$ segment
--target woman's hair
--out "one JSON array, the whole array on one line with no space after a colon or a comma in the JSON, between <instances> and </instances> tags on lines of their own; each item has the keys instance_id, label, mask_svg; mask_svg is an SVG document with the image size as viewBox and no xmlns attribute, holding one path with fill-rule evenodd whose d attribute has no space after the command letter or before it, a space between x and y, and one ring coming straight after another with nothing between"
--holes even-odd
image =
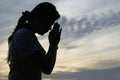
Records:
<instances>
[{"instance_id":1,"label":"woman's hair","mask_svg":"<svg viewBox=\"0 0 120 80\"><path fill-rule=\"evenodd\" d=\"M60 16L57 10L56 11L56 7L52 4L48 2L44 2L39 4L30 12L28 11L22 12L22 15L19 19L17 25L14 30L12 34L11 34L8 39L8 43L9 45L11 41L13 36L16 32L18 30L26 26L28 22L29 24L29 21L32 21L30 20L36 17L38 17L44 19L44 18L48 20L48 19L53 20L57 20ZM8 52L7 62L9 63L10 57L10 53Z\"/></svg>"}]
</instances>

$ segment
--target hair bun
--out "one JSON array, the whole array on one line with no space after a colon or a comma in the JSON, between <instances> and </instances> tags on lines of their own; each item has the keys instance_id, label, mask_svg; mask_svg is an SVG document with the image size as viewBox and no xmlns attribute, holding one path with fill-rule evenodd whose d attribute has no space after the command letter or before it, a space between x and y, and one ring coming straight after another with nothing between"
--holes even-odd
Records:
<instances>
[{"instance_id":1,"label":"hair bun","mask_svg":"<svg viewBox=\"0 0 120 80\"><path fill-rule=\"evenodd\" d=\"M30 16L30 12L28 11L24 11L26 12L22 12L22 17L23 15L25 19L28 20L29 20Z\"/></svg>"}]
</instances>

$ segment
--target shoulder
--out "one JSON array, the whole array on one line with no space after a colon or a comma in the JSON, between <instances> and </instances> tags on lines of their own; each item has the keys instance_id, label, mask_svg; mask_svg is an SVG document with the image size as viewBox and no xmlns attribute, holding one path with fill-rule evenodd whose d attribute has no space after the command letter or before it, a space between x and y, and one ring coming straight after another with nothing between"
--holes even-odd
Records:
<instances>
[{"instance_id":1,"label":"shoulder","mask_svg":"<svg viewBox=\"0 0 120 80\"><path fill-rule=\"evenodd\" d=\"M25 28L22 28L18 30L14 35L14 39L21 40L21 39L26 40L30 39L30 40L34 39L38 39L37 38L34 33L30 30Z\"/></svg>"},{"instance_id":2,"label":"shoulder","mask_svg":"<svg viewBox=\"0 0 120 80\"><path fill-rule=\"evenodd\" d=\"M31 30L24 28L22 28L18 30L15 34L16 35L24 35L22 36L27 35L34 35L34 34Z\"/></svg>"}]
</instances>

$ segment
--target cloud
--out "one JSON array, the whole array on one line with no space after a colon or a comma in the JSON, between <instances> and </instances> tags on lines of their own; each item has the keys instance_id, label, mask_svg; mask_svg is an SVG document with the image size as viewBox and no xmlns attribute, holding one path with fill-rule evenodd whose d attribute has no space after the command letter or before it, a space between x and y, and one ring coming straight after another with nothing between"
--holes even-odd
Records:
<instances>
[{"instance_id":1,"label":"cloud","mask_svg":"<svg viewBox=\"0 0 120 80\"><path fill-rule=\"evenodd\" d=\"M76 72L69 72L71 71L67 72L58 72L53 74L49 76L45 76L44 74L44 78L48 78L56 80L64 80L62 79L67 80L119 80L120 78L119 73L120 75L120 67L115 67L117 68L103 69L99 70L95 69L90 70L92 69L80 69Z\"/></svg>"},{"instance_id":2,"label":"cloud","mask_svg":"<svg viewBox=\"0 0 120 80\"><path fill-rule=\"evenodd\" d=\"M96 63L94 66L99 68L100 69L104 69L116 67L119 67L120 66L119 62L120 64L120 60L118 59L111 59L107 60L102 60Z\"/></svg>"},{"instance_id":3,"label":"cloud","mask_svg":"<svg viewBox=\"0 0 120 80\"><path fill-rule=\"evenodd\" d=\"M96 4L92 6L95 7L98 9L99 7L99 9L101 8L104 9L102 8L106 9L104 8L111 9L116 9L116 11L119 7L120 1L116 0L112 1L114 0L94 0L94 3L92 4L96 3Z\"/></svg>"},{"instance_id":4,"label":"cloud","mask_svg":"<svg viewBox=\"0 0 120 80\"><path fill-rule=\"evenodd\" d=\"M0 80L8 80L6 75L4 75L0 73Z\"/></svg>"},{"instance_id":5,"label":"cloud","mask_svg":"<svg viewBox=\"0 0 120 80\"><path fill-rule=\"evenodd\" d=\"M115 11L111 12L103 13L99 14L95 14L81 18L75 18L69 19L66 17L62 17L61 20L61 25L63 28L61 46L62 44L61 49L62 47L60 54L62 53L63 54L62 56L58 54L58 56L61 58L58 58L58 63L64 63L62 64L58 64L62 66L67 66L66 70L69 70L67 71L74 69L71 67L76 67L76 68L80 67L81 68L100 69L104 69L116 67L119 67L120 57L120 42L119 44L120 38L118 37L120 34L120 25L119 20L120 22L120 16L119 12L114 12ZM62 69L63 68L59 69L62 70Z\"/></svg>"},{"instance_id":6,"label":"cloud","mask_svg":"<svg viewBox=\"0 0 120 80\"><path fill-rule=\"evenodd\" d=\"M59 3L57 3L58 9L62 15L64 15L68 17L79 17L85 15L83 14L98 13L99 15L99 12L105 12L109 10L113 10L118 11L120 10L119 5L120 5L120 1L118 0L113 0L115 1L111 0L81 0L83 1L79 0L70 0L72 1L67 0L61 1L59 0Z\"/></svg>"},{"instance_id":7,"label":"cloud","mask_svg":"<svg viewBox=\"0 0 120 80\"><path fill-rule=\"evenodd\" d=\"M62 28L63 26L63 30L62 34L63 32L63 37L68 37L66 36L71 37L81 37L87 35L85 34L89 34L95 31L97 31L104 28L108 29L106 28L111 27L112 27L120 25L120 12L116 12L112 11L113 12L109 11L111 12L97 14L93 14L88 16L85 16L81 18L73 18L69 19L64 16L61 18L61 23L60 21Z\"/></svg>"}]
</instances>

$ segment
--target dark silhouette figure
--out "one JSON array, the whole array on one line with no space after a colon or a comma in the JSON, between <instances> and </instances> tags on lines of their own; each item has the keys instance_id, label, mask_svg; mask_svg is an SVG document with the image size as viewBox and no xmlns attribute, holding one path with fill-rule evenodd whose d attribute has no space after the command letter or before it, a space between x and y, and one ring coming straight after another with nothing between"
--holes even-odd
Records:
<instances>
[{"instance_id":1,"label":"dark silhouette figure","mask_svg":"<svg viewBox=\"0 0 120 80\"><path fill-rule=\"evenodd\" d=\"M60 16L54 5L48 2L43 2L36 6L31 12L27 11L23 12L22 15L19 20L17 25L12 34L8 39L9 46L8 57L8 61L10 69L9 75L8 77L9 79L7 80L41 80L41 73L50 74L52 71L55 64L56 59L56 55L61 34L62 29L61 29L59 24L56 21ZM50 30L51 30L48 37L49 41L49 48L47 54L46 52L38 41L37 36L36 38L35 33L37 33L40 35L42 35L49 31ZM52 26L53 24L53 28L52 30Z\"/></svg>"}]
</instances>

